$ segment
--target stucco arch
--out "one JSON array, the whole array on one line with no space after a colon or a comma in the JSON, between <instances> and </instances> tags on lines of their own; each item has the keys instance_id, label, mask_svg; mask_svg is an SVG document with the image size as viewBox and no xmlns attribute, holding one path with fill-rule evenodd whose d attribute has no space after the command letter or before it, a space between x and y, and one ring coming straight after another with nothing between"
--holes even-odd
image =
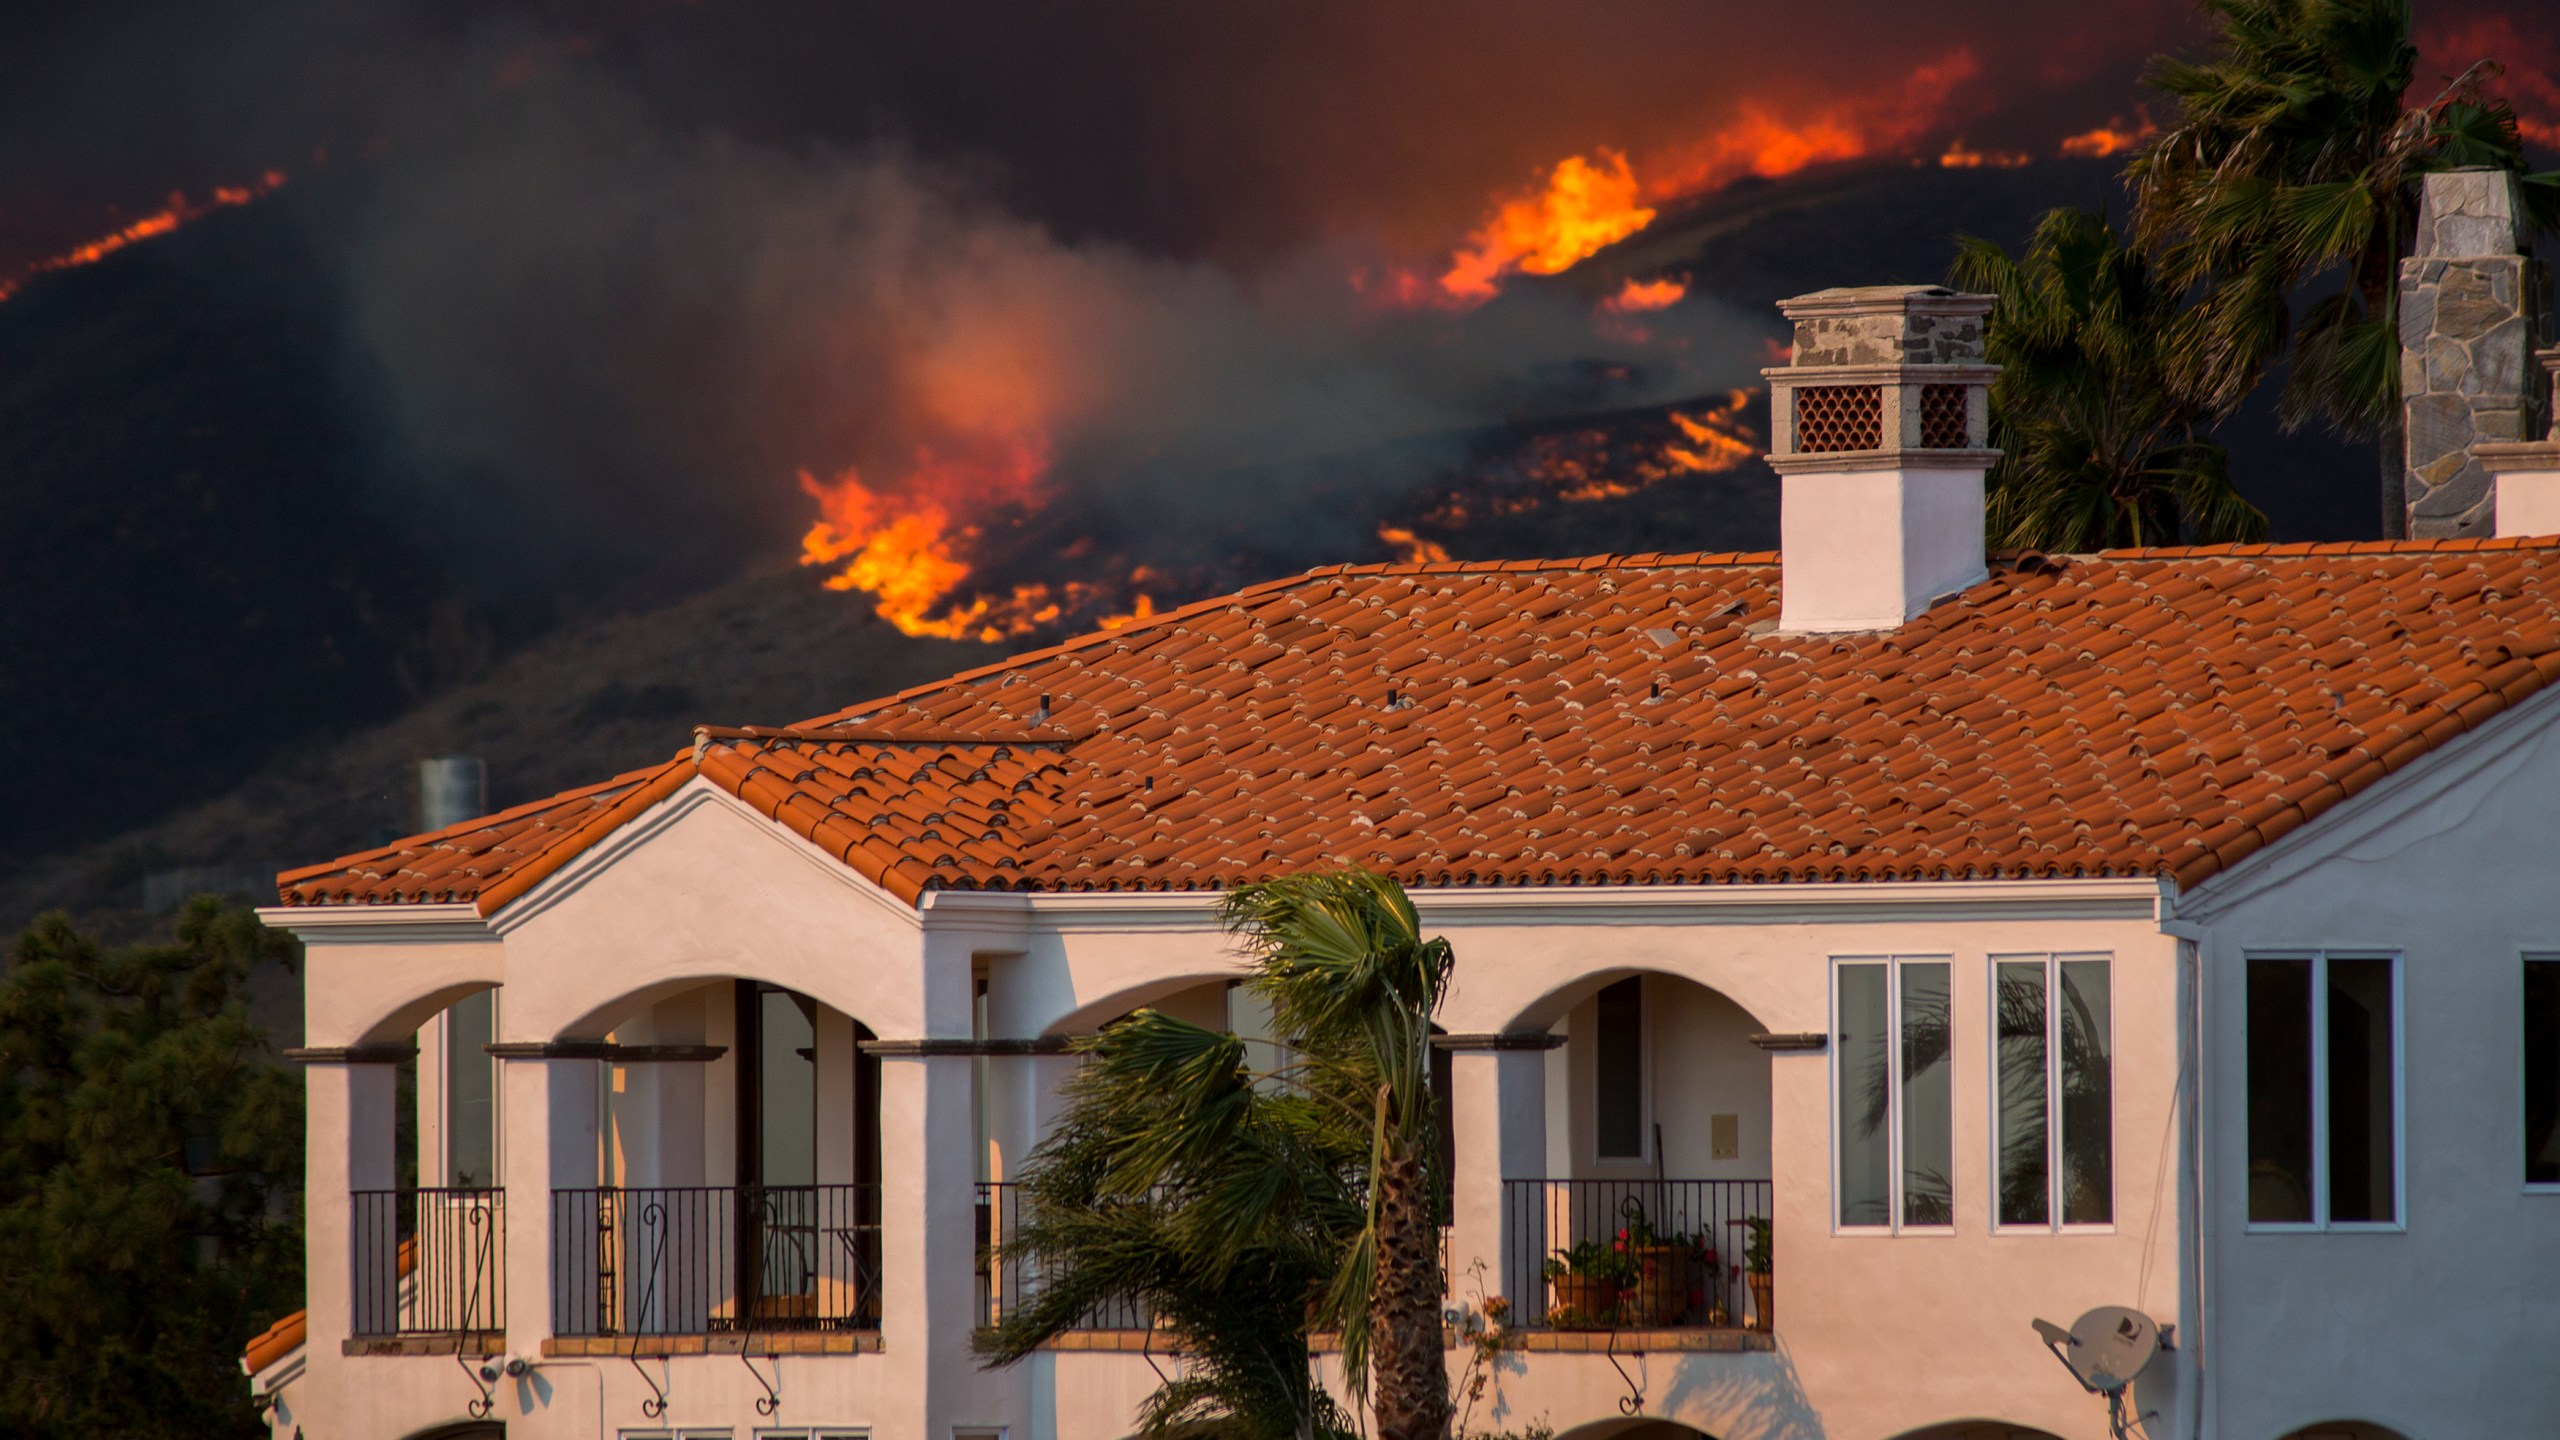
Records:
<instances>
[{"instance_id":1,"label":"stucco arch","mask_svg":"<svg viewBox=\"0 0 2560 1440\"><path fill-rule=\"evenodd\" d=\"M1893 1440L2061 1440L2050 1431L1999 1420L1978 1419L1944 1422L1901 1433Z\"/></svg>"},{"instance_id":2,"label":"stucco arch","mask_svg":"<svg viewBox=\"0 0 2560 1440\"><path fill-rule=\"evenodd\" d=\"M1721 980L1738 980L1748 989L1749 976L1724 972L1713 964L1693 966L1659 963L1636 963L1592 966L1567 977L1514 1013L1500 1028L1505 1031L1546 1031L1558 1023L1577 1005L1611 983L1636 976L1658 975L1686 981L1724 996L1766 1030L1763 1010L1747 996Z\"/></svg>"},{"instance_id":3,"label":"stucco arch","mask_svg":"<svg viewBox=\"0 0 2560 1440\"><path fill-rule=\"evenodd\" d=\"M735 968L707 968L698 973L653 980L595 1002L587 1010L555 1028L544 1039L554 1041L599 1041L615 1028L644 1013L660 1002L701 987L742 981L767 983L803 994L863 1025L878 1029L872 1017L850 1002L851 997L824 989L810 990L807 976L750 966Z\"/></svg>"},{"instance_id":4,"label":"stucco arch","mask_svg":"<svg viewBox=\"0 0 2560 1440\"><path fill-rule=\"evenodd\" d=\"M1684 1423L1640 1414L1633 1417L1613 1417L1595 1421L1560 1431L1555 1440L1715 1440L1709 1433Z\"/></svg>"},{"instance_id":5,"label":"stucco arch","mask_svg":"<svg viewBox=\"0 0 2560 1440\"><path fill-rule=\"evenodd\" d=\"M2413 1433L2371 1421L2333 1419L2313 1422L2285 1432L2278 1440L2418 1440Z\"/></svg>"},{"instance_id":6,"label":"stucco arch","mask_svg":"<svg viewBox=\"0 0 2560 1440\"><path fill-rule=\"evenodd\" d=\"M1181 992L1207 984L1222 984L1244 978L1243 971L1230 966L1173 972L1132 983L1084 1003L1048 1022L1040 1032L1044 1037L1085 1034L1117 1018Z\"/></svg>"},{"instance_id":7,"label":"stucco arch","mask_svg":"<svg viewBox=\"0 0 2560 1440\"><path fill-rule=\"evenodd\" d=\"M478 992L504 988L498 981L474 979L447 983L401 1000L362 1030L359 1044L406 1044L416 1036L416 1032L431 1019L458 1001Z\"/></svg>"},{"instance_id":8,"label":"stucco arch","mask_svg":"<svg viewBox=\"0 0 2560 1440\"><path fill-rule=\"evenodd\" d=\"M435 1425L409 1434L404 1440L502 1440L507 1430L502 1422L488 1421L466 1421Z\"/></svg>"}]
</instances>

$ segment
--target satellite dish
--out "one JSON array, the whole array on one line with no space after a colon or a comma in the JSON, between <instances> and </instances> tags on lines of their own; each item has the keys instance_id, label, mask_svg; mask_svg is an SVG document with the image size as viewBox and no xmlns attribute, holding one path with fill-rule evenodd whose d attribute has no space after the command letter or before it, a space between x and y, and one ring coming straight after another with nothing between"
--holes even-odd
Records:
<instances>
[{"instance_id":1,"label":"satellite dish","mask_svg":"<svg viewBox=\"0 0 2560 1440\"><path fill-rule=\"evenodd\" d=\"M2124 1391L2164 1346L2160 1328L2146 1313L2126 1307L2103 1306L2086 1312L2068 1330L2040 1319L2031 1322L2039 1336L2089 1392L2108 1395L2111 1432L2122 1437L2129 1429L2123 1410Z\"/></svg>"}]
</instances>

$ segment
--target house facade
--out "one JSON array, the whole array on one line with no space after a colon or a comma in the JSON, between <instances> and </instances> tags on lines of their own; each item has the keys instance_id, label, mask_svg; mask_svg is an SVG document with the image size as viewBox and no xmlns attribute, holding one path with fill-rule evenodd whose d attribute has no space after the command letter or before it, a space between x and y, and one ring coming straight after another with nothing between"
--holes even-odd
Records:
<instances>
[{"instance_id":1,"label":"house facade","mask_svg":"<svg viewBox=\"0 0 2560 1440\"><path fill-rule=\"evenodd\" d=\"M1396 875L1458 959L1441 1027L1452 1379L1486 1368L1469 1431L1734 1440L2109 1436L2111 1413L2030 1326L2120 1305L2155 1321L2161 1340L2119 1400L2126 1434L2247 1440L2538 1434L2560 1408L2560 990L2560 735L2560 536L2526 530L2466 540L1985 556L1982 299L1924 287L1823 292L1791 302L1796 363L1771 372L1785 539L1780 553L1345 567L1264 585L788 728L702 728L663 765L282 878L275 922L306 944L310 1309L253 1346L247 1363L277 1436L840 1436L1114 1440L1182 1357L1180 1339L1126 1306L1008 1369L982 1367L971 1338L1040 1280L1005 1256L1015 1178L1056 1116L1075 1038L1146 1005L1268 1041L1215 905L1230 883L1347 862ZM2560 449L2515 441L2491 452L2501 517L2560 482ZM1614 1290L1579 1283L1567 1256L1632 1228L1648 1259ZM415 1182L395 1139L401 1105L416 1104ZM1503 1334L1488 1363L1466 1336L1493 1316Z\"/></svg>"}]
</instances>

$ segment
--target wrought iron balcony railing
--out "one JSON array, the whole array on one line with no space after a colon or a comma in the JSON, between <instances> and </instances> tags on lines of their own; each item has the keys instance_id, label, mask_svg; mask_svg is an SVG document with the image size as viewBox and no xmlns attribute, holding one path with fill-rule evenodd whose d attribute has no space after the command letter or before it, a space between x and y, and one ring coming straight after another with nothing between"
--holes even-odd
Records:
<instances>
[{"instance_id":1,"label":"wrought iron balcony railing","mask_svg":"<svg viewBox=\"0 0 2560 1440\"><path fill-rule=\"evenodd\" d=\"M1504 1263L1512 1325L1520 1328L1637 1329L1744 1326L1751 1315L1744 1266L1752 1222L1771 1215L1772 1183L1767 1180L1538 1180L1505 1180Z\"/></svg>"},{"instance_id":2,"label":"wrought iron balcony railing","mask_svg":"<svg viewBox=\"0 0 2560 1440\"><path fill-rule=\"evenodd\" d=\"M431 1188L351 1192L353 1333L366 1338L421 1335L492 1338L504 1333L505 1193L498 1189Z\"/></svg>"},{"instance_id":3,"label":"wrought iron balcony railing","mask_svg":"<svg viewBox=\"0 0 2560 1440\"><path fill-rule=\"evenodd\" d=\"M572 1189L553 1191L553 1329L564 1337L877 1329L880 1319L880 1199L877 1185L837 1185Z\"/></svg>"}]
</instances>

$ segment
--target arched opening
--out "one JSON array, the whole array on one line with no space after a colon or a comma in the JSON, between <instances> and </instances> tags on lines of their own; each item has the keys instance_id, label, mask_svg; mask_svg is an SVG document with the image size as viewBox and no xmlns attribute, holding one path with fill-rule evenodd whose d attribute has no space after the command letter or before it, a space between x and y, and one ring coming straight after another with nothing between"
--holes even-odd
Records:
<instances>
[{"instance_id":1,"label":"arched opening","mask_svg":"<svg viewBox=\"0 0 2560 1440\"><path fill-rule=\"evenodd\" d=\"M2335 1420L2307 1426L2286 1435L2281 1440L2409 1440L2400 1431L2371 1422L2351 1420Z\"/></svg>"},{"instance_id":2,"label":"arched opening","mask_svg":"<svg viewBox=\"0 0 2560 1440\"><path fill-rule=\"evenodd\" d=\"M549 1215L556 1275L553 1326L563 1336L624 1336L876 1328L880 1318L880 1062L861 1045L873 1035L858 1019L781 985L735 978L651 989L605 1020L605 1038L548 1058L554 1157L579 1151L587 1130L594 1134L594 1164L555 1162Z\"/></svg>"},{"instance_id":3,"label":"arched opening","mask_svg":"<svg viewBox=\"0 0 2560 1440\"><path fill-rule=\"evenodd\" d=\"M1896 1440L2060 1440L2049 1431L1992 1420L1974 1420L1945 1423L1906 1433Z\"/></svg>"},{"instance_id":4,"label":"arched opening","mask_svg":"<svg viewBox=\"0 0 2560 1440\"><path fill-rule=\"evenodd\" d=\"M1674 1421L1639 1416L1598 1421L1562 1432L1556 1440L1715 1440L1708 1433Z\"/></svg>"},{"instance_id":5,"label":"arched opening","mask_svg":"<svg viewBox=\"0 0 2560 1440\"><path fill-rule=\"evenodd\" d=\"M407 1440L503 1440L506 1428L502 1422L482 1421L439 1426L413 1433Z\"/></svg>"},{"instance_id":6,"label":"arched opening","mask_svg":"<svg viewBox=\"0 0 2560 1440\"><path fill-rule=\"evenodd\" d=\"M1547 1000L1564 1042L1544 1057L1545 1113L1565 1123L1548 1127L1542 1166L1525 1172L1519 1157L1505 1155L1503 1265L1516 1324L1578 1329L1768 1328L1775 1294L1753 1269L1772 1210L1770 1057L1750 1039L1762 1026L1748 1011L1720 991L1683 977L1650 971L1595 975Z\"/></svg>"}]
</instances>

